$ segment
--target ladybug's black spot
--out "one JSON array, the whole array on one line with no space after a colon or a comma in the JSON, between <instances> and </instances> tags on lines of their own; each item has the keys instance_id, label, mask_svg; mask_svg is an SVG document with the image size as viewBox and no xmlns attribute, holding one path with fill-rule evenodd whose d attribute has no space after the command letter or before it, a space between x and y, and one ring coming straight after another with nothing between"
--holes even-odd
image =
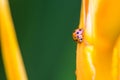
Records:
<instances>
[{"instance_id":1,"label":"ladybug's black spot","mask_svg":"<svg viewBox=\"0 0 120 80\"><path fill-rule=\"evenodd\" d=\"M79 34L79 32L76 33Z\"/></svg>"},{"instance_id":2,"label":"ladybug's black spot","mask_svg":"<svg viewBox=\"0 0 120 80\"><path fill-rule=\"evenodd\" d=\"M78 39L74 40L77 41L77 40Z\"/></svg>"},{"instance_id":3,"label":"ladybug's black spot","mask_svg":"<svg viewBox=\"0 0 120 80\"><path fill-rule=\"evenodd\" d=\"M81 29L78 30L81 31Z\"/></svg>"},{"instance_id":4,"label":"ladybug's black spot","mask_svg":"<svg viewBox=\"0 0 120 80\"><path fill-rule=\"evenodd\" d=\"M79 36L76 37L79 38Z\"/></svg>"}]
</instances>

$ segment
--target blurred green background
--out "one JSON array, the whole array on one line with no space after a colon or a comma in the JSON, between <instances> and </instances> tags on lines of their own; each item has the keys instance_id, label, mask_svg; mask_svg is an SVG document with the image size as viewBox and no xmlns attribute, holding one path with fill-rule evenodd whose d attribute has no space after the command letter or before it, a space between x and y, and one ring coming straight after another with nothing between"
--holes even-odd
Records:
<instances>
[{"instance_id":1,"label":"blurred green background","mask_svg":"<svg viewBox=\"0 0 120 80\"><path fill-rule=\"evenodd\" d=\"M81 0L9 0L15 27L22 54L27 72L28 74L29 80L75 80L75 69L76 61L75 63L76 55L76 45L73 41L71 35L74 29L78 27L79 22L79 18L80 10ZM6 80L3 64L0 54L0 80Z\"/></svg>"}]
</instances>

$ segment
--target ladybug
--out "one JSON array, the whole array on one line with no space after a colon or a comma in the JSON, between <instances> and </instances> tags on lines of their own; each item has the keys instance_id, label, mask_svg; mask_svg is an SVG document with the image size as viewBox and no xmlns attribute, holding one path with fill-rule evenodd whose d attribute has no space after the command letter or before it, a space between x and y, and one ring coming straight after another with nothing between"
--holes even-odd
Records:
<instances>
[{"instance_id":1,"label":"ladybug","mask_svg":"<svg viewBox=\"0 0 120 80\"><path fill-rule=\"evenodd\" d=\"M79 28L75 30L72 35L74 41L79 42L77 43L82 43L83 39L83 29Z\"/></svg>"}]
</instances>

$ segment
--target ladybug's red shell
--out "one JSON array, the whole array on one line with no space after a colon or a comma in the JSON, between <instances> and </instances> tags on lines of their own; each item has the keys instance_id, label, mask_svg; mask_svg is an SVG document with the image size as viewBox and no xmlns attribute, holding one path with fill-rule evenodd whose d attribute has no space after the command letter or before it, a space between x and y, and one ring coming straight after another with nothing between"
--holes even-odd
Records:
<instances>
[{"instance_id":1,"label":"ladybug's red shell","mask_svg":"<svg viewBox=\"0 0 120 80\"><path fill-rule=\"evenodd\" d=\"M73 40L79 43L81 43L83 40L83 29L78 29L80 28L77 29L74 31L72 37L73 35Z\"/></svg>"}]
</instances>

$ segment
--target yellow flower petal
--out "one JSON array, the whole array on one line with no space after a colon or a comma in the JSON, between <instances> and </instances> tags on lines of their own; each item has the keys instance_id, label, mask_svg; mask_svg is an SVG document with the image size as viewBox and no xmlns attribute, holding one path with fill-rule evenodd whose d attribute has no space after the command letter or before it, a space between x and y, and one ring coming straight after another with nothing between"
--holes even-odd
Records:
<instances>
[{"instance_id":1,"label":"yellow flower petal","mask_svg":"<svg viewBox=\"0 0 120 80\"><path fill-rule=\"evenodd\" d=\"M0 0L0 25L1 39L0 37L1 41L2 55L5 68L5 70L7 75L7 79L10 80L28 80L26 74L26 73L22 59L20 52L20 51L15 33L14 27L11 16L9 7L8 2L7 0Z\"/></svg>"},{"instance_id":2,"label":"yellow flower petal","mask_svg":"<svg viewBox=\"0 0 120 80\"><path fill-rule=\"evenodd\" d=\"M119 75L118 71L117 73L119 67L118 59L117 55L119 54L120 45L115 46L115 44L119 44L116 42L120 34L120 4L119 6L120 2L119 0L98 0L83 0L82 4L82 8L80 22L79 28L83 27L85 31L84 36L84 40L82 44L78 44L77 49L77 54L76 65L77 63L76 70L77 80L118 80ZM91 50L91 51L88 50L88 46ZM117 41L120 42L120 39ZM89 53L89 57L87 57L88 55Z\"/></svg>"}]
</instances>

